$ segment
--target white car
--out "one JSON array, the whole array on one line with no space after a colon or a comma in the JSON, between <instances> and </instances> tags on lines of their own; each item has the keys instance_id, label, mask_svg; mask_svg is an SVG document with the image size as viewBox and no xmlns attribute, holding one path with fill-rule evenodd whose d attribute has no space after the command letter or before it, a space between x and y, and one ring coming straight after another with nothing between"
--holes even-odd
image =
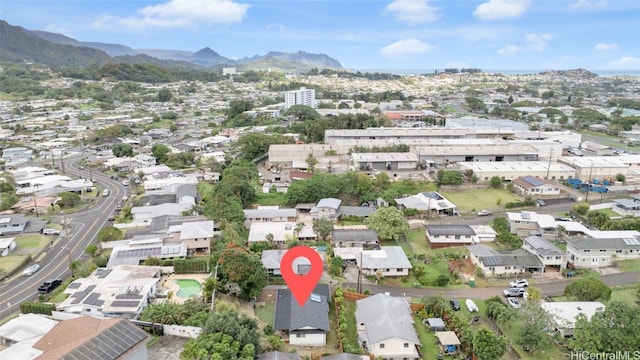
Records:
<instances>
[{"instance_id":1,"label":"white car","mask_svg":"<svg viewBox=\"0 0 640 360\"><path fill-rule=\"evenodd\" d=\"M517 298L511 297L509 297L507 300L507 301L511 307L512 306L515 309L521 308L521 305Z\"/></svg>"},{"instance_id":2,"label":"white car","mask_svg":"<svg viewBox=\"0 0 640 360\"><path fill-rule=\"evenodd\" d=\"M525 279L516 279L510 282L510 287L515 288L524 288L529 286L528 281Z\"/></svg>"},{"instance_id":3,"label":"white car","mask_svg":"<svg viewBox=\"0 0 640 360\"><path fill-rule=\"evenodd\" d=\"M22 274L24 276L30 276L37 272L40 268L39 264L35 264L25 269Z\"/></svg>"},{"instance_id":4,"label":"white car","mask_svg":"<svg viewBox=\"0 0 640 360\"><path fill-rule=\"evenodd\" d=\"M492 212L488 210L482 210L476 214L479 216L488 216L492 215Z\"/></svg>"},{"instance_id":5,"label":"white car","mask_svg":"<svg viewBox=\"0 0 640 360\"><path fill-rule=\"evenodd\" d=\"M122 185L127 186L129 185L130 181L127 179L126 179L122 181Z\"/></svg>"}]
</instances>

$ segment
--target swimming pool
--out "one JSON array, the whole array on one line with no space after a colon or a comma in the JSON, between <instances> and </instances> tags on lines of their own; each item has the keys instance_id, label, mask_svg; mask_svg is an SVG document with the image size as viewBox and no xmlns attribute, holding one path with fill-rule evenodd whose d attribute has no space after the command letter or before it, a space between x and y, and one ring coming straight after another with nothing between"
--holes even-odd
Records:
<instances>
[{"instance_id":1,"label":"swimming pool","mask_svg":"<svg viewBox=\"0 0 640 360\"><path fill-rule=\"evenodd\" d=\"M193 296L199 296L201 291L201 284L197 280L191 279L177 279L173 282L178 285L180 289L176 295L182 298L189 298Z\"/></svg>"}]
</instances>

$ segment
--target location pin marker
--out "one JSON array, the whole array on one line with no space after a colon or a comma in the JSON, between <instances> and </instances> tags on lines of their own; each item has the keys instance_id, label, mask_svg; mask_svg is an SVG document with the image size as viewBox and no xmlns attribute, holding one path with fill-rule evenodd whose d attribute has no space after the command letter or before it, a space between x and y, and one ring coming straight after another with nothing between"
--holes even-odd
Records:
<instances>
[{"instance_id":1,"label":"location pin marker","mask_svg":"<svg viewBox=\"0 0 640 360\"><path fill-rule=\"evenodd\" d=\"M288 250L281 259L280 268L281 274L286 283L300 307L303 307L320 279L323 271L323 263L319 254L314 250L309 247L303 246L298 246ZM294 260L301 257L306 258L310 263L310 269L308 273L304 275L297 274L293 269Z\"/></svg>"}]
</instances>

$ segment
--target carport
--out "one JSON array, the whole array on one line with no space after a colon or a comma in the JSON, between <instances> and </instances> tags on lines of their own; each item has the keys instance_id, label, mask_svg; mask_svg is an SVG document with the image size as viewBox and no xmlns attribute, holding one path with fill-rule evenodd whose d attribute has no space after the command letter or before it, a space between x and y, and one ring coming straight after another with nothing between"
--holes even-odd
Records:
<instances>
[{"instance_id":1,"label":"carport","mask_svg":"<svg viewBox=\"0 0 640 360\"><path fill-rule=\"evenodd\" d=\"M461 343L458 338L454 331L442 331L440 332L436 332L436 336L438 339L439 344L440 344L445 354L452 354L457 352L458 347Z\"/></svg>"}]
</instances>

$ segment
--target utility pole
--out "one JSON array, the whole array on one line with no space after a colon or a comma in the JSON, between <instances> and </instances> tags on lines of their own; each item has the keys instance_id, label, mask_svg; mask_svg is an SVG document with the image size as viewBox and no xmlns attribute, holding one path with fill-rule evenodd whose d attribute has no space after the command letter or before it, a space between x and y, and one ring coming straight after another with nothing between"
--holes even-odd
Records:
<instances>
[{"instance_id":1,"label":"utility pole","mask_svg":"<svg viewBox=\"0 0 640 360\"><path fill-rule=\"evenodd\" d=\"M358 293L362 293L362 249L360 252L360 262L358 268L357 291Z\"/></svg>"},{"instance_id":2,"label":"utility pole","mask_svg":"<svg viewBox=\"0 0 640 360\"><path fill-rule=\"evenodd\" d=\"M39 216L37 204L35 190L36 185L35 183L32 187L32 193L34 206L34 210L37 218L39 218Z\"/></svg>"},{"instance_id":3,"label":"utility pole","mask_svg":"<svg viewBox=\"0 0 640 360\"><path fill-rule=\"evenodd\" d=\"M61 166L63 175L66 175L65 171L64 156L65 151L66 150L62 149L61 156Z\"/></svg>"},{"instance_id":4,"label":"utility pole","mask_svg":"<svg viewBox=\"0 0 640 360\"><path fill-rule=\"evenodd\" d=\"M588 180L587 189L585 198L585 202L589 203L588 202L589 192L590 192L591 180L593 166L593 162L590 167L590 170Z\"/></svg>"},{"instance_id":5,"label":"utility pole","mask_svg":"<svg viewBox=\"0 0 640 360\"><path fill-rule=\"evenodd\" d=\"M553 154L553 149L551 149L549 156L548 168L547 171L546 178L544 179L549 179L550 172L550 168Z\"/></svg>"}]
</instances>

